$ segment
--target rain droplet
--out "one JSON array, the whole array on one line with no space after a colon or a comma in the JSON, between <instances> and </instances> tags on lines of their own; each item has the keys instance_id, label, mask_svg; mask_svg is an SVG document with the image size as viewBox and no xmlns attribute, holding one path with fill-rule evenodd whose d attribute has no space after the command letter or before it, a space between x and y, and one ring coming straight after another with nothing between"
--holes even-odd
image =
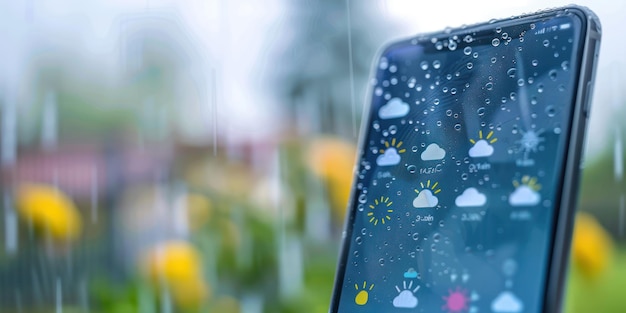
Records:
<instances>
[{"instance_id":1,"label":"rain droplet","mask_svg":"<svg viewBox=\"0 0 626 313\"><path fill-rule=\"evenodd\" d=\"M385 260L382 258L380 258L379 261L380 266L384 266Z\"/></svg>"},{"instance_id":2,"label":"rain droplet","mask_svg":"<svg viewBox=\"0 0 626 313\"><path fill-rule=\"evenodd\" d=\"M393 125L392 124L389 128L390 135L391 133L392 135L397 133L397 126Z\"/></svg>"},{"instance_id":3,"label":"rain droplet","mask_svg":"<svg viewBox=\"0 0 626 313\"><path fill-rule=\"evenodd\" d=\"M435 242L439 242L439 241L441 237L442 236L438 233L434 233L432 237L434 243Z\"/></svg>"},{"instance_id":4,"label":"rain droplet","mask_svg":"<svg viewBox=\"0 0 626 313\"><path fill-rule=\"evenodd\" d=\"M409 172L410 173L415 173L417 171L417 167L414 165L409 165L407 168L407 169Z\"/></svg>"},{"instance_id":5,"label":"rain droplet","mask_svg":"<svg viewBox=\"0 0 626 313\"><path fill-rule=\"evenodd\" d=\"M433 105L439 105L440 101L439 99L434 99L433 103L435 104Z\"/></svg>"},{"instance_id":6,"label":"rain droplet","mask_svg":"<svg viewBox=\"0 0 626 313\"><path fill-rule=\"evenodd\" d=\"M436 124L439 128L442 124L442 122L441 121L437 121Z\"/></svg>"},{"instance_id":7,"label":"rain droplet","mask_svg":"<svg viewBox=\"0 0 626 313\"><path fill-rule=\"evenodd\" d=\"M359 236L358 235L355 239L355 242L358 244L356 245L360 245L362 242L362 238Z\"/></svg>"},{"instance_id":8,"label":"rain droplet","mask_svg":"<svg viewBox=\"0 0 626 313\"><path fill-rule=\"evenodd\" d=\"M395 73L397 71L397 67L396 65L392 65L389 67L389 71L392 73Z\"/></svg>"},{"instance_id":9,"label":"rain droplet","mask_svg":"<svg viewBox=\"0 0 626 313\"><path fill-rule=\"evenodd\" d=\"M538 85L538 87L537 91L540 93L542 93L544 89L544 88L543 84L539 84L541 85Z\"/></svg>"},{"instance_id":10,"label":"rain droplet","mask_svg":"<svg viewBox=\"0 0 626 313\"><path fill-rule=\"evenodd\" d=\"M473 63L469 62L467 64L467 68L471 70L473 67Z\"/></svg>"},{"instance_id":11,"label":"rain droplet","mask_svg":"<svg viewBox=\"0 0 626 313\"><path fill-rule=\"evenodd\" d=\"M500 44L500 40L498 38L494 38L492 41L492 45L495 47L499 45Z\"/></svg>"},{"instance_id":12,"label":"rain droplet","mask_svg":"<svg viewBox=\"0 0 626 313\"><path fill-rule=\"evenodd\" d=\"M367 200L367 196L365 194L361 194L358 199L359 202L361 203L365 203Z\"/></svg>"},{"instance_id":13,"label":"rain droplet","mask_svg":"<svg viewBox=\"0 0 626 313\"><path fill-rule=\"evenodd\" d=\"M418 91L418 92L422 90L422 86L420 85L416 85L416 91Z\"/></svg>"},{"instance_id":14,"label":"rain droplet","mask_svg":"<svg viewBox=\"0 0 626 313\"><path fill-rule=\"evenodd\" d=\"M550 117L554 117L556 113L556 110L554 106L550 105L548 105L545 109L546 114Z\"/></svg>"},{"instance_id":15,"label":"rain droplet","mask_svg":"<svg viewBox=\"0 0 626 313\"><path fill-rule=\"evenodd\" d=\"M516 100L516 96L517 96L515 92L511 92L510 94L510 98L513 102L514 101Z\"/></svg>"},{"instance_id":16,"label":"rain droplet","mask_svg":"<svg viewBox=\"0 0 626 313\"><path fill-rule=\"evenodd\" d=\"M548 39L545 39L543 42L544 47L548 47L550 43Z\"/></svg>"},{"instance_id":17,"label":"rain droplet","mask_svg":"<svg viewBox=\"0 0 626 313\"><path fill-rule=\"evenodd\" d=\"M427 61L422 61L420 64L421 69L423 70L427 70L429 66Z\"/></svg>"},{"instance_id":18,"label":"rain droplet","mask_svg":"<svg viewBox=\"0 0 626 313\"><path fill-rule=\"evenodd\" d=\"M457 89L455 88L451 88L450 91L450 93L454 95L455 94L457 93Z\"/></svg>"},{"instance_id":19,"label":"rain droplet","mask_svg":"<svg viewBox=\"0 0 626 313\"><path fill-rule=\"evenodd\" d=\"M416 79L413 77L411 77L408 81L407 85L408 85L409 88L414 88L416 84Z\"/></svg>"},{"instance_id":20,"label":"rain droplet","mask_svg":"<svg viewBox=\"0 0 626 313\"><path fill-rule=\"evenodd\" d=\"M506 40L508 37L508 33L504 32L504 34L503 32L501 36L502 38L502 39Z\"/></svg>"},{"instance_id":21,"label":"rain droplet","mask_svg":"<svg viewBox=\"0 0 626 313\"><path fill-rule=\"evenodd\" d=\"M567 61L563 61L561 64L562 69L564 70L568 70L569 68L569 62Z\"/></svg>"},{"instance_id":22,"label":"rain droplet","mask_svg":"<svg viewBox=\"0 0 626 313\"><path fill-rule=\"evenodd\" d=\"M456 50L457 46L457 44L454 40L450 40L448 44L448 48L452 51Z\"/></svg>"},{"instance_id":23,"label":"rain droplet","mask_svg":"<svg viewBox=\"0 0 626 313\"><path fill-rule=\"evenodd\" d=\"M435 47L438 50L442 50L443 48L443 43L441 42L436 42Z\"/></svg>"},{"instance_id":24,"label":"rain droplet","mask_svg":"<svg viewBox=\"0 0 626 313\"><path fill-rule=\"evenodd\" d=\"M366 228L362 228L361 233L362 235L366 235L367 233L367 229Z\"/></svg>"},{"instance_id":25,"label":"rain droplet","mask_svg":"<svg viewBox=\"0 0 626 313\"><path fill-rule=\"evenodd\" d=\"M516 68L511 68L507 70L507 75L512 78L515 77L516 73Z\"/></svg>"},{"instance_id":26,"label":"rain droplet","mask_svg":"<svg viewBox=\"0 0 626 313\"><path fill-rule=\"evenodd\" d=\"M419 232L418 234L417 232L412 235L413 240L419 240Z\"/></svg>"},{"instance_id":27,"label":"rain droplet","mask_svg":"<svg viewBox=\"0 0 626 313\"><path fill-rule=\"evenodd\" d=\"M518 86L520 86L520 87L524 85L525 83L523 78L520 78L517 82Z\"/></svg>"},{"instance_id":28,"label":"rain droplet","mask_svg":"<svg viewBox=\"0 0 626 313\"><path fill-rule=\"evenodd\" d=\"M381 87L376 87L375 90L375 95L377 96L381 96L383 93L383 91Z\"/></svg>"},{"instance_id":29,"label":"rain droplet","mask_svg":"<svg viewBox=\"0 0 626 313\"><path fill-rule=\"evenodd\" d=\"M493 88L493 84L492 82L488 82L485 86L485 89L490 90L494 89Z\"/></svg>"},{"instance_id":30,"label":"rain droplet","mask_svg":"<svg viewBox=\"0 0 626 313\"><path fill-rule=\"evenodd\" d=\"M481 107L477 109L477 113L479 116L483 116L485 113L485 108L483 107Z\"/></svg>"},{"instance_id":31,"label":"rain droplet","mask_svg":"<svg viewBox=\"0 0 626 313\"><path fill-rule=\"evenodd\" d=\"M496 63L497 59L496 57L492 57L491 59L491 63Z\"/></svg>"},{"instance_id":32,"label":"rain droplet","mask_svg":"<svg viewBox=\"0 0 626 313\"><path fill-rule=\"evenodd\" d=\"M468 46L466 47L465 47L463 51L465 55L470 55L472 51L472 48Z\"/></svg>"},{"instance_id":33,"label":"rain droplet","mask_svg":"<svg viewBox=\"0 0 626 313\"><path fill-rule=\"evenodd\" d=\"M461 129L461 125L462 124L458 123L454 125L454 129L458 131L462 130Z\"/></svg>"},{"instance_id":34,"label":"rain droplet","mask_svg":"<svg viewBox=\"0 0 626 313\"><path fill-rule=\"evenodd\" d=\"M531 61L532 66L537 66L538 64L538 60L535 59Z\"/></svg>"},{"instance_id":35,"label":"rain droplet","mask_svg":"<svg viewBox=\"0 0 626 313\"><path fill-rule=\"evenodd\" d=\"M557 71L553 69L549 71L549 76L551 80L555 81L557 78Z\"/></svg>"},{"instance_id":36,"label":"rain droplet","mask_svg":"<svg viewBox=\"0 0 626 313\"><path fill-rule=\"evenodd\" d=\"M461 176L462 180L467 180L468 178L468 174L467 173L463 173Z\"/></svg>"},{"instance_id":37,"label":"rain droplet","mask_svg":"<svg viewBox=\"0 0 626 313\"><path fill-rule=\"evenodd\" d=\"M489 98L486 98L484 102L485 102L485 104L489 105L491 101Z\"/></svg>"},{"instance_id":38,"label":"rain droplet","mask_svg":"<svg viewBox=\"0 0 626 313\"><path fill-rule=\"evenodd\" d=\"M500 33L502 30L502 28L500 27L498 27L495 29L496 33Z\"/></svg>"},{"instance_id":39,"label":"rain droplet","mask_svg":"<svg viewBox=\"0 0 626 313\"><path fill-rule=\"evenodd\" d=\"M452 114L452 109L451 111L450 109L446 111L446 115L449 116L453 115Z\"/></svg>"},{"instance_id":40,"label":"rain droplet","mask_svg":"<svg viewBox=\"0 0 626 313\"><path fill-rule=\"evenodd\" d=\"M435 69L439 69L441 65L441 62L439 60L435 60L434 62L433 60L433 68Z\"/></svg>"}]
</instances>

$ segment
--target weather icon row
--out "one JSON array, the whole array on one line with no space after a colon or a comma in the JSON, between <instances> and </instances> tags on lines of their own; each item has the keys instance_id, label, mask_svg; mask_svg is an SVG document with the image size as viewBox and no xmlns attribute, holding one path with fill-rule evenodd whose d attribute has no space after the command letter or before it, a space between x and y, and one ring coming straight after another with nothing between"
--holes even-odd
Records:
<instances>
[{"instance_id":1,"label":"weather icon row","mask_svg":"<svg viewBox=\"0 0 626 313\"><path fill-rule=\"evenodd\" d=\"M508 197L508 203L512 206L536 206L541 200L541 196L539 192L541 185L537 183L537 179L529 176L525 176L519 181L512 181L515 189ZM439 203L439 198L437 195L442 191L439 187L439 183L429 180L425 183L420 183L420 188L414 189L417 195L412 202L413 207L418 208L435 208ZM393 213L393 203L389 197L381 196L368 205L370 210L366 215L373 225L384 224L391 219L389 214ZM487 202L487 196L474 187L469 187L454 199L456 207L479 207L484 206Z\"/></svg>"},{"instance_id":2,"label":"weather icon row","mask_svg":"<svg viewBox=\"0 0 626 313\"><path fill-rule=\"evenodd\" d=\"M379 150L379 154L376 160L377 166L393 166L399 164L401 161L401 154L405 153L406 149L403 146L403 142L392 137L392 139L384 141L384 147ZM492 144L496 142L497 138L493 137L493 131L490 131L487 135L483 137L483 132L479 131L478 139L470 139L472 146L468 152L469 156L473 158L489 157L495 152ZM436 143L431 143L421 152L420 157L422 161L435 161L444 159L446 155L446 150Z\"/></svg>"}]
</instances>

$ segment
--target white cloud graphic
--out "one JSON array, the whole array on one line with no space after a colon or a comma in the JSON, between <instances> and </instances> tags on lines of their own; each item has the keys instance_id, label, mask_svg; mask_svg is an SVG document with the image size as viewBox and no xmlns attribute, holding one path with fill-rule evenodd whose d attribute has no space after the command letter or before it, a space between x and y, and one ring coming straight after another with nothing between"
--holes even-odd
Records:
<instances>
[{"instance_id":1,"label":"white cloud graphic","mask_svg":"<svg viewBox=\"0 0 626 313\"><path fill-rule=\"evenodd\" d=\"M383 154L379 155L376 160L378 166L389 166L396 165L400 163L401 158L396 149L392 147L386 149Z\"/></svg>"},{"instance_id":2,"label":"white cloud graphic","mask_svg":"<svg viewBox=\"0 0 626 313\"><path fill-rule=\"evenodd\" d=\"M393 302L393 306L397 308L415 308L418 304L418 300L413 294L410 290L402 290L399 295L394 298Z\"/></svg>"},{"instance_id":3,"label":"white cloud graphic","mask_svg":"<svg viewBox=\"0 0 626 313\"><path fill-rule=\"evenodd\" d=\"M421 159L425 161L438 160L442 159L444 158L446 154L445 150L435 143L431 143L431 144L427 146L425 150L421 153Z\"/></svg>"},{"instance_id":4,"label":"white cloud graphic","mask_svg":"<svg viewBox=\"0 0 626 313\"><path fill-rule=\"evenodd\" d=\"M504 291L497 296L493 301L491 305L491 310L496 313L517 313L522 312L523 308L522 302L512 293L508 291Z\"/></svg>"},{"instance_id":5,"label":"white cloud graphic","mask_svg":"<svg viewBox=\"0 0 626 313\"><path fill-rule=\"evenodd\" d=\"M402 117L407 115L410 109L410 106L399 98L392 98L384 105L380 107L379 112L379 117L382 119L386 119L397 118Z\"/></svg>"},{"instance_id":6,"label":"white cloud graphic","mask_svg":"<svg viewBox=\"0 0 626 313\"><path fill-rule=\"evenodd\" d=\"M432 191L428 189L423 189L425 190L420 191L418 195L414 200L412 205L416 208L431 208L437 206L438 202L438 198L432 194Z\"/></svg>"},{"instance_id":7,"label":"white cloud graphic","mask_svg":"<svg viewBox=\"0 0 626 313\"><path fill-rule=\"evenodd\" d=\"M532 189L526 185L521 185L516 188L514 192L509 196L509 204L512 206L532 206L537 204L540 202L541 198L540 194Z\"/></svg>"},{"instance_id":8,"label":"white cloud graphic","mask_svg":"<svg viewBox=\"0 0 626 313\"><path fill-rule=\"evenodd\" d=\"M469 151L469 156L472 157L487 157L492 155L494 151L494 150L493 146L488 143L485 139L479 139L473 146Z\"/></svg>"},{"instance_id":9,"label":"white cloud graphic","mask_svg":"<svg viewBox=\"0 0 626 313\"><path fill-rule=\"evenodd\" d=\"M485 195L481 193L474 187L471 187L464 190L463 193L456 198L455 201L456 206L461 207L472 207L483 206L486 202L487 199Z\"/></svg>"}]
</instances>

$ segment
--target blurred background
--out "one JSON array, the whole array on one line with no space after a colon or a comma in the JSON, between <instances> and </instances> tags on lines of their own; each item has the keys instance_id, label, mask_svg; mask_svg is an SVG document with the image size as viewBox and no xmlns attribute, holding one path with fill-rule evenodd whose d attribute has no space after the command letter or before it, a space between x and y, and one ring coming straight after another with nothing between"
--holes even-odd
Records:
<instances>
[{"instance_id":1,"label":"blurred background","mask_svg":"<svg viewBox=\"0 0 626 313\"><path fill-rule=\"evenodd\" d=\"M328 312L345 208L349 194L356 145L370 66L377 49L386 42L415 34L563 5L569 2L546 0L495 1L335 0L301 1L277 0L190 0L186 1L144 0L85 1L29 0L0 2L0 312ZM624 164L626 62L622 34L626 3L607 1L580 1L600 15L604 33L586 150L586 158L568 287L567 312L624 312L626 279L626 222Z\"/></svg>"}]
</instances>

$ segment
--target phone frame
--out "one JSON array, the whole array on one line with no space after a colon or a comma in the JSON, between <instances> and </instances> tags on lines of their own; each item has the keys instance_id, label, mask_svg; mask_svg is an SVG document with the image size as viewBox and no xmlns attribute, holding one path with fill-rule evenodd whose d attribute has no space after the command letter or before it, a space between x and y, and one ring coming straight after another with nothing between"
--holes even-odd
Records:
<instances>
[{"instance_id":1,"label":"phone frame","mask_svg":"<svg viewBox=\"0 0 626 313\"><path fill-rule=\"evenodd\" d=\"M557 192L552 229L552 248L548 256L548 265L545 280L546 287L544 293L543 312L560 312L562 308L564 289L568 269L570 249L578 196L579 182L581 174L583 152L587 122L589 115L601 38L601 24L596 14L588 8L576 5L545 10L504 19L493 20L460 28L455 28L444 31L427 33L401 40L396 40L382 46L376 54L372 64L369 77L375 77L379 60L386 52L415 38L431 37L444 35L449 36L457 35L462 36L471 32L478 28L503 26L558 15L566 12L575 14L581 21L581 29L578 59L578 73L574 76L577 81L572 104L573 108L570 115L569 139L566 143L561 179L557 185ZM363 112L355 166L353 176L353 185L350 195L342 235L340 252L329 311L329 313L338 313L339 304L344 279L355 216L356 184L359 166L366 152L364 148L369 136L369 127L373 120L372 104L373 88L370 84L367 91Z\"/></svg>"}]
</instances>

